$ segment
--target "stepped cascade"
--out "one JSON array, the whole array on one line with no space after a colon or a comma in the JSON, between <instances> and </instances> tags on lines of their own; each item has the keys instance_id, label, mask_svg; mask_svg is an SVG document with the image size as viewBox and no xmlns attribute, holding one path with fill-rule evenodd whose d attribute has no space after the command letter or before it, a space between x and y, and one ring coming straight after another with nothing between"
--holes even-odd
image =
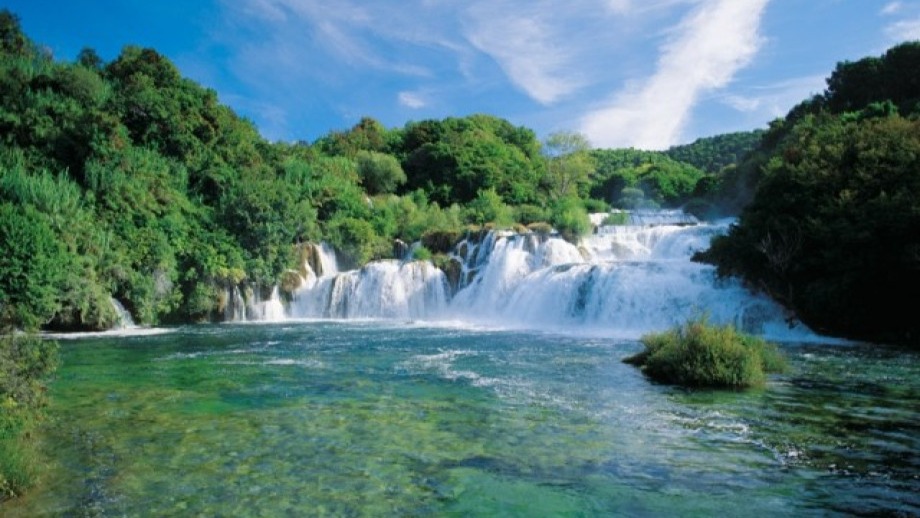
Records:
<instances>
[{"instance_id":1,"label":"stepped cascade","mask_svg":"<svg viewBox=\"0 0 920 518\"><path fill-rule=\"evenodd\" d=\"M726 232L731 220L705 224L679 211L659 211L630 214L625 225L600 225L576 246L555 235L498 231L470 235L455 247L451 259L460 264L460 276L453 290L446 274L429 262L389 260L375 261L357 270L339 272L331 246L315 244L299 286L283 304L277 286L268 299L249 302L245 311L240 310L241 300L229 305L228 320L271 320L315 318L373 318L463 322L501 327L573 331L630 337L675 325L702 314L715 323L730 323L743 330L780 339L805 339L814 335L803 325L790 321L782 308L765 296L752 293L733 279L718 279L712 266L691 262L692 254L707 247L712 237Z\"/></svg>"}]
</instances>

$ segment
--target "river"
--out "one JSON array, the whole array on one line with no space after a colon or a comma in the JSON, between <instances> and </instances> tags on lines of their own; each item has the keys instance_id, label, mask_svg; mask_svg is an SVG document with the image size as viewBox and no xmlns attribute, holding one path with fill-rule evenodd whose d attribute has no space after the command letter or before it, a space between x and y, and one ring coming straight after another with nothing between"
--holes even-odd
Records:
<instances>
[{"instance_id":1,"label":"river","mask_svg":"<svg viewBox=\"0 0 920 518\"><path fill-rule=\"evenodd\" d=\"M385 321L291 321L269 324L230 324L176 328L150 336L100 336L62 341L63 365L53 383L46 449L53 453L51 474L33 494L0 510L6 516L624 516L735 516L920 515L920 367L917 354L880 346L784 343L792 368L759 391L691 391L653 383L620 359L639 350L637 341L389 320Z\"/></svg>"}]
</instances>

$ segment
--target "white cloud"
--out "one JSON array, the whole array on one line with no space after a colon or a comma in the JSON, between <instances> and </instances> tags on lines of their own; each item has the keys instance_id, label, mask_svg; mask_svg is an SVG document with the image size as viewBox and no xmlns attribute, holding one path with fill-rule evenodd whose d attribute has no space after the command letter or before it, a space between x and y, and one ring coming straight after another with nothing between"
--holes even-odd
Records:
<instances>
[{"instance_id":1,"label":"white cloud","mask_svg":"<svg viewBox=\"0 0 920 518\"><path fill-rule=\"evenodd\" d=\"M721 102L740 112L748 114L757 119L760 124L778 117L785 116L794 105L823 91L826 85L825 75L811 75L781 81L751 88L744 94L728 94L720 98Z\"/></svg>"},{"instance_id":2,"label":"white cloud","mask_svg":"<svg viewBox=\"0 0 920 518\"><path fill-rule=\"evenodd\" d=\"M895 14L903 8L903 3L899 1L895 1L889 3L885 5L881 11L881 15L891 15Z\"/></svg>"},{"instance_id":3,"label":"white cloud","mask_svg":"<svg viewBox=\"0 0 920 518\"><path fill-rule=\"evenodd\" d=\"M418 92L403 91L398 93L398 100L399 104L412 109L419 109L427 106L428 102L422 94Z\"/></svg>"},{"instance_id":4,"label":"white cloud","mask_svg":"<svg viewBox=\"0 0 920 518\"><path fill-rule=\"evenodd\" d=\"M622 14L627 13L632 10L633 6L632 4L632 0L608 0L607 3L609 9L615 13Z\"/></svg>"},{"instance_id":5,"label":"white cloud","mask_svg":"<svg viewBox=\"0 0 920 518\"><path fill-rule=\"evenodd\" d=\"M886 34L893 40L897 42L912 40L920 40L920 17L912 19L903 20L893 23L886 28Z\"/></svg>"},{"instance_id":6,"label":"white cloud","mask_svg":"<svg viewBox=\"0 0 920 518\"><path fill-rule=\"evenodd\" d=\"M471 7L467 12L465 36L475 48L493 58L503 70L510 81L539 103L546 105L554 102L578 89L585 82L579 75L564 40L553 33L558 26L546 17L550 12L535 8L521 10L524 6L503 2L490 3L482 2Z\"/></svg>"},{"instance_id":7,"label":"white cloud","mask_svg":"<svg viewBox=\"0 0 920 518\"><path fill-rule=\"evenodd\" d=\"M701 3L682 21L670 40L661 48L656 73L638 86L626 88L613 97L612 102L585 115L581 122L581 129L595 145L602 147L621 147L628 146L651 149L665 148L679 141L683 128L702 93L726 86L737 72L751 61L760 46L759 24L768 0L752 0L741 2L734 0L708 0Z\"/></svg>"},{"instance_id":8,"label":"white cloud","mask_svg":"<svg viewBox=\"0 0 920 518\"><path fill-rule=\"evenodd\" d=\"M740 112L744 112L748 113L757 111L762 105L762 101L760 98L743 96L741 95L731 94L725 96L722 100L722 102Z\"/></svg>"},{"instance_id":9,"label":"white cloud","mask_svg":"<svg viewBox=\"0 0 920 518\"><path fill-rule=\"evenodd\" d=\"M629 145L660 146L677 139L700 95L724 86L757 50L759 17L767 0L573 0L563 3L552 0L474 0L464 3L435 0L340 0L333 9L323 0L221 0L225 15L215 40L228 55L221 67L246 85L247 95L280 108L268 118L265 110L248 109L258 124L282 128L278 113L286 112L291 120L315 110L344 117L350 111L378 117L388 124L424 108L426 113L452 115L487 110L525 124L553 118L551 125L566 130L581 118L582 128L595 143L625 142ZM586 116L586 104L602 100L618 88L620 93ZM755 101L738 96L727 101L756 112ZM626 77L646 78L622 88ZM435 104L430 92L438 92Z\"/></svg>"},{"instance_id":10,"label":"white cloud","mask_svg":"<svg viewBox=\"0 0 920 518\"><path fill-rule=\"evenodd\" d=\"M287 17L283 9L273 0L250 0L242 5L243 12L251 16L274 22L283 22Z\"/></svg>"}]
</instances>

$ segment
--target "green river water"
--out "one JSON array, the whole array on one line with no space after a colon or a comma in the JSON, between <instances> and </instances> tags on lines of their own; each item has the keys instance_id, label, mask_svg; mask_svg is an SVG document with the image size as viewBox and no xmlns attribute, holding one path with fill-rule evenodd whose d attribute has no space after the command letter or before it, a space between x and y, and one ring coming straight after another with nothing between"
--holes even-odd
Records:
<instances>
[{"instance_id":1,"label":"green river water","mask_svg":"<svg viewBox=\"0 0 920 518\"><path fill-rule=\"evenodd\" d=\"M888 348L853 345L785 344L792 370L756 391L690 391L652 383L620 359L641 349L637 342L375 322L290 322L282 324L185 327L150 336L104 336L61 341L63 364L51 386L52 402L46 449L53 454L51 473L31 496L0 506L2 516L735 516L920 515L920 365L917 354Z\"/></svg>"}]
</instances>

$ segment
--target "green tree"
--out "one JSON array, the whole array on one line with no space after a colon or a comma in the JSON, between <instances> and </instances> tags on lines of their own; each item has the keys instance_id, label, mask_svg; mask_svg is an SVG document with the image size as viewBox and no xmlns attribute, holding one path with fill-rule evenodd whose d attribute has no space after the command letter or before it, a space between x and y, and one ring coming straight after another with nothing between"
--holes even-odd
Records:
<instances>
[{"instance_id":1,"label":"green tree","mask_svg":"<svg viewBox=\"0 0 920 518\"><path fill-rule=\"evenodd\" d=\"M7 329L12 327L33 330L50 320L59 307L60 288L71 259L67 254L43 214L28 205L18 206L3 202L0 206L0 248L3 252L0 256L0 327Z\"/></svg>"},{"instance_id":2,"label":"green tree","mask_svg":"<svg viewBox=\"0 0 920 518\"><path fill-rule=\"evenodd\" d=\"M569 132L558 132L549 136L544 143L544 152L547 158L547 181L551 198L560 199L570 196L578 196L587 194L586 190L596 169L596 162L590 153L591 146L587 138L580 134Z\"/></svg>"},{"instance_id":3,"label":"green tree","mask_svg":"<svg viewBox=\"0 0 920 518\"><path fill-rule=\"evenodd\" d=\"M759 147L764 130L756 130L746 132L737 132L702 138L696 140L690 144L674 146L665 151L666 155L676 161L685 163L711 174L719 174L724 168L740 163L747 154Z\"/></svg>"},{"instance_id":4,"label":"green tree","mask_svg":"<svg viewBox=\"0 0 920 518\"><path fill-rule=\"evenodd\" d=\"M651 206L666 206L675 207L681 205L693 195L699 181L706 177L705 173L692 165L674 160L662 152L627 149L595 150L591 153L598 165L590 189L591 197L607 200L620 208L635 208L636 194L638 189Z\"/></svg>"},{"instance_id":5,"label":"green tree","mask_svg":"<svg viewBox=\"0 0 920 518\"><path fill-rule=\"evenodd\" d=\"M369 194L393 193L400 186L406 182L406 176L396 158L390 155L372 151L361 150L356 154L355 159L362 184Z\"/></svg>"},{"instance_id":6,"label":"green tree","mask_svg":"<svg viewBox=\"0 0 920 518\"><path fill-rule=\"evenodd\" d=\"M715 264L722 275L739 275L783 302L808 324L823 332L866 339L916 342L920 330L910 308L902 303L920 288L920 207L914 194L920 190L920 121L895 117L849 121L828 114L800 119L767 165L752 203L744 210L738 225L725 237L714 240L711 249L700 257Z\"/></svg>"},{"instance_id":7,"label":"green tree","mask_svg":"<svg viewBox=\"0 0 920 518\"><path fill-rule=\"evenodd\" d=\"M316 142L317 147L326 154L355 158L359 152L365 151L382 153L388 151L399 137L398 133L389 131L378 121L370 117L364 117L353 127L347 131L341 132L337 131L330 133Z\"/></svg>"},{"instance_id":8,"label":"green tree","mask_svg":"<svg viewBox=\"0 0 920 518\"><path fill-rule=\"evenodd\" d=\"M407 124L403 132L402 145L397 154L403 157L403 168L407 176L406 191L423 189L432 200L444 206L472 201L481 190L493 189L510 203L531 203L540 200L539 183L544 170L542 160L536 152L539 146L532 131L515 127L506 121L486 115L475 115L464 118L449 118L442 121L425 121Z\"/></svg>"},{"instance_id":9,"label":"green tree","mask_svg":"<svg viewBox=\"0 0 920 518\"><path fill-rule=\"evenodd\" d=\"M487 223L492 223L497 226L502 227L510 226L513 222L511 208L505 203L500 195L493 189L486 189L479 192L476 198L467 205L467 219L472 223L479 225L484 225Z\"/></svg>"},{"instance_id":10,"label":"green tree","mask_svg":"<svg viewBox=\"0 0 920 518\"><path fill-rule=\"evenodd\" d=\"M21 56L31 53L32 49L32 44L22 31L19 17L6 9L0 11L0 52L11 55Z\"/></svg>"},{"instance_id":11,"label":"green tree","mask_svg":"<svg viewBox=\"0 0 920 518\"><path fill-rule=\"evenodd\" d=\"M573 196L569 196L555 201L551 208L550 222L563 238L572 243L577 244L580 238L590 232L592 227L588 214L581 200Z\"/></svg>"}]
</instances>

